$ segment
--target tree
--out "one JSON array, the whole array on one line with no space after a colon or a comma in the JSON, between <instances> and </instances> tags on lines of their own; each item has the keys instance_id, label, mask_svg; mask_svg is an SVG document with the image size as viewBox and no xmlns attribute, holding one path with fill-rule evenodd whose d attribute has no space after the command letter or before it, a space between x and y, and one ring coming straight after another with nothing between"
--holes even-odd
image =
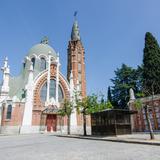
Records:
<instances>
[{"instance_id":1,"label":"tree","mask_svg":"<svg viewBox=\"0 0 160 160\"><path fill-rule=\"evenodd\" d=\"M82 113L83 119L83 124L84 136L88 135L87 134L86 127L86 116L92 113L101 111L107 109L112 109L113 107L110 101L108 101L104 100L104 96L101 96L100 101L99 103L98 98L99 100L98 96L97 96L93 94L92 96L88 96L81 99L77 100L76 105L77 103L77 108L80 114L81 113Z\"/></svg>"},{"instance_id":2,"label":"tree","mask_svg":"<svg viewBox=\"0 0 160 160\"><path fill-rule=\"evenodd\" d=\"M144 97L143 81L143 65L139 66L138 66L136 70L135 76L136 82L135 94L137 95L135 95L137 99L138 98Z\"/></svg>"},{"instance_id":3,"label":"tree","mask_svg":"<svg viewBox=\"0 0 160 160\"><path fill-rule=\"evenodd\" d=\"M139 87L137 82L140 82L139 78L140 76L140 70L137 71L137 70L130 67L124 64L123 63L120 69L119 68L115 71L115 75L114 79L111 79L112 83L113 83L112 90L112 102L113 106L124 109L127 108L127 104L129 100L129 89L132 88L137 94L139 91Z\"/></svg>"},{"instance_id":4,"label":"tree","mask_svg":"<svg viewBox=\"0 0 160 160\"><path fill-rule=\"evenodd\" d=\"M156 39L151 33L147 32L145 36L145 43L143 59L143 86L145 93L146 96L152 96L152 110L154 119L155 127L158 128L157 124L157 120L154 105L153 100L154 94L159 94L160 92L160 76L159 78L160 72L160 48Z\"/></svg>"},{"instance_id":5,"label":"tree","mask_svg":"<svg viewBox=\"0 0 160 160\"><path fill-rule=\"evenodd\" d=\"M143 88L148 91L148 95L152 95L153 91L156 94L160 93L160 74L160 49L157 41L153 35L151 33L147 32L145 36L145 43L143 59Z\"/></svg>"},{"instance_id":6,"label":"tree","mask_svg":"<svg viewBox=\"0 0 160 160\"><path fill-rule=\"evenodd\" d=\"M142 109L140 110L144 109L146 119L148 127L150 134L150 139L156 139L154 138L154 134L153 130L149 116L149 111L148 110L149 106L145 104L142 103L142 101L138 100L135 101L135 105L138 111L139 110Z\"/></svg>"},{"instance_id":7,"label":"tree","mask_svg":"<svg viewBox=\"0 0 160 160\"><path fill-rule=\"evenodd\" d=\"M100 101L98 103L97 108L94 108L94 112L98 112L102 111L106 109L112 109L113 107L113 106L110 100L107 99L107 100L104 99L104 95L101 95L100 97Z\"/></svg>"},{"instance_id":8,"label":"tree","mask_svg":"<svg viewBox=\"0 0 160 160\"><path fill-rule=\"evenodd\" d=\"M107 100L111 102L112 104L112 98L110 86L108 87L107 96Z\"/></svg>"},{"instance_id":9,"label":"tree","mask_svg":"<svg viewBox=\"0 0 160 160\"><path fill-rule=\"evenodd\" d=\"M67 134L70 135L70 120L71 114L73 110L74 109L73 104L72 102L66 99L65 98L63 105L63 106L60 110L59 108L58 114L63 117L66 116L67 116Z\"/></svg>"},{"instance_id":10,"label":"tree","mask_svg":"<svg viewBox=\"0 0 160 160\"><path fill-rule=\"evenodd\" d=\"M83 119L83 124L84 136L88 135L87 134L86 127L86 117L87 115L92 113L98 108L98 104L97 97L96 95L91 95L93 96L87 96L81 99L76 99L76 102L77 108L80 114L81 113L82 113Z\"/></svg>"}]
</instances>

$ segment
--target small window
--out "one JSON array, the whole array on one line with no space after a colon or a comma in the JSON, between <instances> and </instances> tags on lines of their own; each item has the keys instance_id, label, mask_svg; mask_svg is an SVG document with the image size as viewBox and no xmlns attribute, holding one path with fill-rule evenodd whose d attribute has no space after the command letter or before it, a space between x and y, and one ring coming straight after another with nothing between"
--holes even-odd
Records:
<instances>
[{"instance_id":1,"label":"small window","mask_svg":"<svg viewBox=\"0 0 160 160\"><path fill-rule=\"evenodd\" d=\"M31 61L33 64L33 70L35 66L35 58L32 58Z\"/></svg>"},{"instance_id":2,"label":"small window","mask_svg":"<svg viewBox=\"0 0 160 160\"><path fill-rule=\"evenodd\" d=\"M78 62L81 62L81 53L78 53Z\"/></svg>"},{"instance_id":3,"label":"small window","mask_svg":"<svg viewBox=\"0 0 160 160\"><path fill-rule=\"evenodd\" d=\"M11 119L12 111L12 105L8 105L7 112L6 119Z\"/></svg>"},{"instance_id":4,"label":"small window","mask_svg":"<svg viewBox=\"0 0 160 160\"><path fill-rule=\"evenodd\" d=\"M81 73L78 73L78 80L81 81L82 80L82 76Z\"/></svg>"},{"instance_id":5,"label":"small window","mask_svg":"<svg viewBox=\"0 0 160 160\"><path fill-rule=\"evenodd\" d=\"M78 71L80 72L82 70L81 67L81 63L78 63Z\"/></svg>"},{"instance_id":6,"label":"small window","mask_svg":"<svg viewBox=\"0 0 160 160\"><path fill-rule=\"evenodd\" d=\"M42 71L46 69L46 62L45 58L41 58L40 70Z\"/></svg>"}]
</instances>

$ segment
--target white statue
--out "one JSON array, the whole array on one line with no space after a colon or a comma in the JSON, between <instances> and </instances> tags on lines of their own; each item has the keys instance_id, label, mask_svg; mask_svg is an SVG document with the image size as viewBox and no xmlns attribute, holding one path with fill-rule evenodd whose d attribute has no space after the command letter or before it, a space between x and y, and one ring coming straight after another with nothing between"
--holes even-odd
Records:
<instances>
[{"instance_id":1,"label":"white statue","mask_svg":"<svg viewBox=\"0 0 160 160\"><path fill-rule=\"evenodd\" d=\"M135 97L134 92L132 88L130 88L129 92L130 100L135 100Z\"/></svg>"}]
</instances>

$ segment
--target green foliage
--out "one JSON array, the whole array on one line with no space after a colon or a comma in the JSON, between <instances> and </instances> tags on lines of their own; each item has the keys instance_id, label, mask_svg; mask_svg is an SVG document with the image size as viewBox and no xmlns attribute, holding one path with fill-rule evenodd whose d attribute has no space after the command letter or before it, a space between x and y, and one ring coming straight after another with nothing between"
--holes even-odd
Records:
<instances>
[{"instance_id":1,"label":"green foliage","mask_svg":"<svg viewBox=\"0 0 160 160\"><path fill-rule=\"evenodd\" d=\"M113 84L111 92L112 97L110 101L114 105L112 106L117 106L120 108L127 108L127 103L129 100L129 89L131 88L135 91L136 98L140 98L146 96L154 94L159 94L160 92L160 49L157 41L153 35L151 33L147 32L145 36L145 43L143 59L143 63L142 65L137 67L137 69L134 69L124 64L122 64L121 68L118 68L115 72L115 77L111 80Z\"/></svg>"},{"instance_id":2,"label":"green foliage","mask_svg":"<svg viewBox=\"0 0 160 160\"><path fill-rule=\"evenodd\" d=\"M136 92L136 97L139 98L146 96L145 95L142 91L137 93Z\"/></svg>"},{"instance_id":3,"label":"green foliage","mask_svg":"<svg viewBox=\"0 0 160 160\"><path fill-rule=\"evenodd\" d=\"M160 74L160 49L157 41L153 35L151 33L147 32L145 36L145 43L143 59L143 87L146 95L151 95L154 90L155 95L156 94L160 93Z\"/></svg>"},{"instance_id":4,"label":"green foliage","mask_svg":"<svg viewBox=\"0 0 160 160\"><path fill-rule=\"evenodd\" d=\"M112 98L110 86L108 88L107 96L107 100L111 102L112 104Z\"/></svg>"},{"instance_id":5,"label":"green foliage","mask_svg":"<svg viewBox=\"0 0 160 160\"><path fill-rule=\"evenodd\" d=\"M106 106L107 109L113 109L113 106L110 101L107 101Z\"/></svg>"},{"instance_id":6,"label":"green foliage","mask_svg":"<svg viewBox=\"0 0 160 160\"><path fill-rule=\"evenodd\" d=\"M102 100L98 103L97 107L99 108L95 108L95 112L104 111L102 110L108 109L112 109L113 107L110 101L108 100L106 101L103 99L104 100L100 99Z\"/></svg>"},{"instance_id":7,"label":"green foliage","mask_svg":"<svg viewBox=\"0 0 160 160\"><path fill-rule=\"evenodd\" d=\"M70 103L70 101L65 99L63 105L63 106L60 110L59 108L58 114L61 116L65 116L69 117L71 114L73 110L73 105L71 101Z\"/></svg>"},{"instance_id":8,"label":"green foliage","mask_svg":"<svg viewBox=\"0 0 160 160\"><path fill-rule=\"evenodd\" d=\"M101 111L107 109L112 109L113 107L110 101L109 100L105 101L107 100L104 100L104 96L102 96L100 97L100 101L97 99L99 99L98 96L94 95L90 96L88 96L84 98L81 100L77 100L77 107L78 113L81 113L87 115L92 113Z\"/></svg>"},{"instance_id":9,"label":"green foliage","mask_svg":"<svg viewBox=\"0 0 160 160\"><path fill-rule=\"evenodd\" d=\"M137 67L139 68L137 70L130 67L124 64L122 64L121 68L119 68L115 71L115 75L114 79L111 79L112 83L113 83L112 90L112 102L113 106L115 106L122 109L127 108L127 104L129 100L129 90L131 87L134 91L136 93L140 92L141 88L141 80L142 82L141 74L142 76L141 71L142 73L141 67Z\"/></svg>"},{"instance_id":10,"label":"green foliage","mask_svg":"<svg viewBox=\"0 0 160 160\"><path fill-rule=\"evenodd\" d=\"M143 105L142 101L140 101L139 99L134 102L136 108L139 110L143 107Z\"/></svg>"},{"instance_id":11,"label":"green foliage","mask_svg":"<svg viewBox=\"0 0 160 160\"><path fill-rule=\"evenodd\" d=\"M95 107L96 109L98 105L97 99L98 100L97 96L95 95L91 95L93 96L87 96L80 100L77 100L76 105L77 103L77 110L82 113L86 115L91 113L95 111Z\"/></svg>"}]
</instances>

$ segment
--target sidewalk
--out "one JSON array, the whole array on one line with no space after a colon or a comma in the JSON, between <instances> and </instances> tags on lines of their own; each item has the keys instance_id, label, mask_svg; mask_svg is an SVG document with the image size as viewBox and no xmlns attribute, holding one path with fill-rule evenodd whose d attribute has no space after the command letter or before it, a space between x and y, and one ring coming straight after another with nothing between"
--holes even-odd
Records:
<instances>
[{"instance_id":1,"label":"sidewalk","mask_svg":"<svg viewBox=\"0 0 160 160\"><path fill-rule=\"evenodd\" d=\"M90 136L74 135L56 135L54 136L62 137L71 138L86 139L90 140L107 141L115 142L128 143L140 144L151 145L155 145L160 146L160 134L155 134L155 140L150 140L150 136L149 134L141 133L143 134L139 134L135 133L137 134L126 135L112 136L94 136L88 135Z\"/></svg>"}]
</instances>

